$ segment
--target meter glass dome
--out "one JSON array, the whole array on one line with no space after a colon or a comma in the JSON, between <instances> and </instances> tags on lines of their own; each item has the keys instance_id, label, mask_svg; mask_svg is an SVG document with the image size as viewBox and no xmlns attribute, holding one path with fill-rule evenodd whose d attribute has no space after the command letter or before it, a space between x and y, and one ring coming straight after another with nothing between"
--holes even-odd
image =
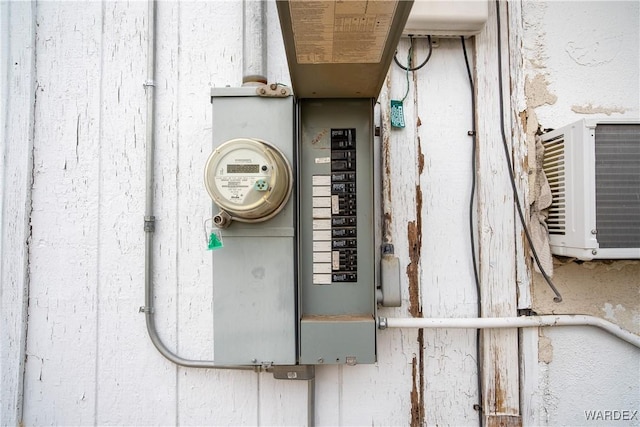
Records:
<instances>
[{"instance_id":1,"label":"meter glass dome","mask_svg":"<svg viewBox=\"0 0 640 427\"><path fill-rule=\"evenodd\" d=\"M208 193L216 204L224 211L231 215L232 219L247 222L255 222L267 220L277 214L285 205L291 193L292 185L292 173L290 164L281 151L274 146L262 140L241 138L227 141L216 148L210 156L205 167L205 183Z\"/></svg>"}]
</instances>

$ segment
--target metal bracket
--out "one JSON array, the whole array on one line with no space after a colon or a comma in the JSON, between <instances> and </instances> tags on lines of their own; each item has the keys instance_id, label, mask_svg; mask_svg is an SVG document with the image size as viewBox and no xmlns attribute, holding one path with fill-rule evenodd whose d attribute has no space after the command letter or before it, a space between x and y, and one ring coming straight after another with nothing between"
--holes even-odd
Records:
<instances>
[{"instance_id":1,"label":"metal bracket","mask_svg":"<svg viewBox=\"0 0 640 427\"><path fill-rule=\"evenodd\" d=\"M272 83L268 85L262 85L256 88L257 95L265 97L286 97L291 95L291 88L277 83Z\"/></svg>"},{"instance_id":2,"label":"metal bracket","mask_svg":"<svg viewBox=\"0 0 640 427\"><path fill-rule=\"evenodd\" d=\"M385 317L378 317L378 329L383 330L387 328L387 318Z\"/></svg>"},{"instance_id":3,"label":"metal bracket","mask_svg":"<svg viewBox=\"0 0 640 427\"><path fill-rule=\"evenodd\" d=\"M536 313L533 309L529 308L522 308L524 309L519 309L517 310L518 316L535 316L539 313Z\"/></svg>"},{"instance_id":4,"label":"metal bracket","mask_svg":"<svg viewBox=\"0 0 640 427\"><path fill-rule=\"evenodd\" d=\"M222 209L219 213L214 216L212 220L214 224L217 228L222 229L226 228L230 225L233 218L229 213L223 210Z\"/></svg>"},{"instance_id":5,"label":"metal bracket","mask_svg":"<svg viewBox=\"0 0 640 427\"><path fill-rule=\"evenodd\" d=\"M272 372L275 379L292 380L309 380L315 378L315 365L281 365L279 366L272 366L269 371Z\"/></svg>"},{"instance_id":6,"label":"metal bracket","mask_svg":"<svg viewBox=\"0 0 640 427\"><path fill-rule=\"evenodd\" d=\"M153 307L152 307L143 306L139 307L139 313L154 313L154 311Z\"/></svg>"},{"instance_id":7,"label":"metal bracket","mask_svg":"<svg viewBox=\"0 0 640 427\"><path fill-rule=\"evenodd\" d=\"M145 216L144 219L144 231L147 232L154 232L155 230L155 216Z\"/></svg>"},{"instance_id":8,"label":"metal bracket","mask_svg":"<svg viewBox=\"0 0 640 427\"><path fill-rule=\"evenodd\" d=\"M393 244L389 243L384 243L381 248L383 256L384 255L390 255L394 254L394 248Z\"/></svg>"}]
</instances>

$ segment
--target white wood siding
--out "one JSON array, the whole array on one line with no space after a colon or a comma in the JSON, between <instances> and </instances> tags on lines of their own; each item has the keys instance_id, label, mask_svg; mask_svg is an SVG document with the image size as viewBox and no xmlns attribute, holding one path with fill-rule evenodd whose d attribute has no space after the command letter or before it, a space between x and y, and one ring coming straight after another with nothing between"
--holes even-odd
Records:
<instances>
[{"instance_id":1,"label":"white wood siding","mask_svg":"<svg viewBox=\"0 0 640 427\"><path fill-rule=\"evenodd\" d=\"M0 272L0 423L13 425L19 422L22 410L25 341L27 328L28 252L31 207L32 163L34 120L35 61L34 50L35 22L33 5L29 3L5 3L0 3L0 49L2 53L2 88L0 101L2 114L0 132L2 154L1 203Z\"/></svg>"},{"instance_id":2,"label":"white wood siding","mask_svg":"<svg viewBox=\"0 0 640 427\"><path fill-rule=\"evenodd\" d=\"M145 91L148 23L146 2L8 2L0 3L3 95L2 241L0 425L304 425L307 421L307 383L275 380L271 374L180 368L163 358L152 345L139 307L144 304ZM212 146L210 87L242 84L242 1L191 2L158 2L156 153L154 268L156 322L161 336L171 349L187 359L213 358L212 271L202 224L211 214L211 203L203 184L203 167ZM404 103L407 128L390 130L383 175L390 212L390 236L402 265L402 308L380 308L381 316L475 317L477 301L469 245L468 206L471 178L471 120L470 89L459 39L439 39L429 64L409 77L409 94ZM476 330L392 330L378 333L378 364L316 368L316 425L478 425ZM485 315L516 315L516 307L530 304L521 230L515 214L500 141L497 84L495 8L492 2L490 20L484 33L467 41L478 93L478 248ZM566 364L537 365L537 330L525 335L524 380L520 386L518 336L514 330L485 334L485 407L495 415L519 415L521 387L535 394L522 396L526 423L549 423L542 411L558 397L558 383L568 380ZM526 189L525 147L518 114L523 108L520 1L503 5L506 130L521 189ZM268 81L290 84L274 1L267 5ZM406 73L393 64L380 99L402 99L407 88ZM426 39L415 40L414 65L427 55ZM638 361L637 349L627 349L620 361L632 366ZM401 39L397 57L405 63L409 40ZM524 21L537 19L536 10L523 8ZM574 340L559 356L579 350L581 343ZM605 372L615 379L626 378L624 368ZM582 421L577 415L560 418L566 423ZM612 352L593 353L590 364L600 355L613 358ZM602 336L586 332L585 340Z\"/></svg>"}]
</instances>

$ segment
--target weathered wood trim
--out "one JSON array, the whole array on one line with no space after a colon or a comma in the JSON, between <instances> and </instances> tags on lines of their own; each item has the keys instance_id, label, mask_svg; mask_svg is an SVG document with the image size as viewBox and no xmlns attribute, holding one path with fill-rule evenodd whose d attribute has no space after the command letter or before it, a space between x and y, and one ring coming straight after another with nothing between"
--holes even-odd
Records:
<instances>
[{"instance_id":1,"label":"weathered wood trim","mask_svg":"<svg viewBox=\"0 0 640 427\"><path fill-rule=\"evenodd\" d=\"M525 218L529 219L529 163L528 148L525 129L526 118L523 119L526 109L526 101L524 93L525 80L524 75L523 40L524 33L521 1L508 1L507 6L507 27L504 34L508 34L508 45L504 46L504 50L508 50L510 107L507 114L512 140L514 174L522 208ZM516 211L515 226L516 264L516 281L518 288L518 309L531 308L531 294L530 290L531 278L531 263L528 246L521 221Z\"/></svg>"},{"instance_id":2,"label":"weathered wood trim","mask_svg":"<svg viewBox=\"0 0 640 427\"><path fill-rule=\"evenodd\" d=\"M28 265L30 236L31 192L33 179L34 111L36 78L35 57L35 2L3 2L0 6L1 31L0 40L1 59L3 64L3 95L3 114L0 132L3 150L1 222L2 231L0 239L1 277L0 302L1 309L0 328L1 369L0 376L1 392L0 425L19 425L22 420L29 283Z\"/></svg>"},{"instance_id":3,"label":"weathered wood trim","mask_svg":"<svg viewBox=\"0 0 640 427\"><path fill-rule=\"evenodd\" d=\"M539 329L535 328L523 328L520 332L521 364L520 368L521 370L521 411L523 424L530 426L542 425L542 421L540 417L541 400L539 394L539 360L538 353Z\"/></svg>"},{"instance_id":4,"label":"weathered wood trim","mask_svg":"<svg viewBox=\"0 0 640 427\"><path fill-rule=\"evenodd\" d=\"M521 417L517 416L509 415L492 415L487 417L486 423L486 427L522 427L522 421Z\"/></svg>"},{"instance_id":5,"label":"weathered wood trim","mask_svg":"<svg viewBox=\"0 0 640 427\"><path fill-rule=\"evenodd\" d=\"M497 21L495 3L490 3L489 18L484 31L476 37L477 110L478 154L478 193L479 269L482 299L482 313L483 317L515 316L517 312L515 217L512 191L503 146L500 124L500 106L497 52ZM482 333L482 349L481 353L483 400L482 404L486 426L495 415L510 415L519 416L519 385L518 340L517 330L487 330ZM503 38L502 64L503 68L505 115L510 111L508 54L506 38ZM501 2L502 34L506 34L507 17L506 2ZM505 120L505 135L510 139L511 120L506 115ZM507 140L512 154L512 141Z\"/></svg>"},{"instance_id":6,"label":"weathered wood trim","mask_svg":"<svg viewBox=\"0 0 640 427\"><path fill-rule=\"evenodd\" d=\"M392 63L387 83L383 86L380 101L384 107L383 115L390 116L389 103L390 99L401 100L406 95L404 102L404 114L406 127L402 129L390 128L388 134L388 141L383 141L383 195L387 208L384 212L386 224L384 237L393 241L396 255L406 267L401 279L402 285L402 308L393 309L395 316L421 316L422 307L420 283L421 279L421 263L420 256L422 248L422 203L420 185L423 158L419 137L419 115L415 76L409 75L398 67ZM402 400L402 418L391 419L387 417L388 422L397 423L403 419L405 424L414 425L423 423L425 414L424 403L424 352L423 333L416 331L405 332L391 340L394 346L399 344L406 364L403 373L408 383L408 387L403 385L406 395ZM409 47L409 38L402 38L398 45L399 57L406 57ZM387 363L393 358L393 354L382 354L379 346L379 358ZM391 372L388 378L394 377Z\"/></svg>"}]
</instances>

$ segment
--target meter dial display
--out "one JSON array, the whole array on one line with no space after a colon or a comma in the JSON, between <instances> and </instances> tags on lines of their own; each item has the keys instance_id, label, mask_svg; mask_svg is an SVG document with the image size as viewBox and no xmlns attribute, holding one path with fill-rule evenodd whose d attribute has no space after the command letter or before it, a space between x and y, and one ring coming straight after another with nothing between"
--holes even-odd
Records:
<instances>
[{"instance_id":1,"label":"meter dial display","mask_svg":"<svg viewBox=\"0 0 640 427\"><path fill-rule=\"evenodd\" d=\"M205 168L205 185L209 194L215 203L235 220L247 222L255 222L267 220L274 216L283 208L291 194L292 186L292 172L290 164L282 152L276 147L262 140L245 138L240 138L227 141L216 148L207 161Z\"/></svg>"}]
</instances>

